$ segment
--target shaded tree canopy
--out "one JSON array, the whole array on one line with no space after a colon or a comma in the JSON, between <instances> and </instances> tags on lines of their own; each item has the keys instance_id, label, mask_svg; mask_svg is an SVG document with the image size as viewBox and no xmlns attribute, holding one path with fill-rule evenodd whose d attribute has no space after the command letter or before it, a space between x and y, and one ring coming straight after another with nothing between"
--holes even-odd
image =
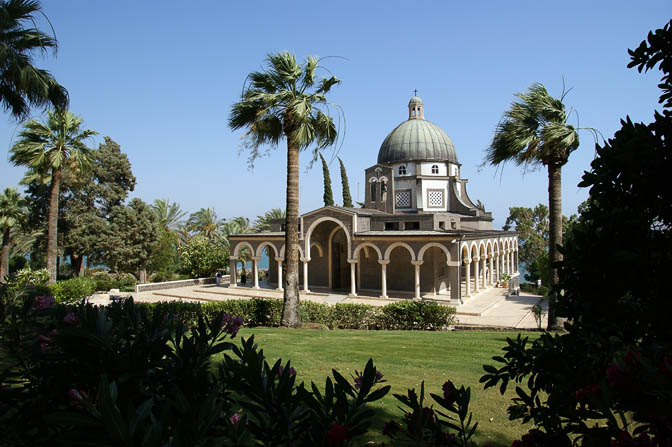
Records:
<instances>
[{"instance_id":1,"label":"shaded tree canopy","mask_svg":"<svg viewBox=\"0 0 672 447\"><path fill-rule=\"evenodd\" d=\"M118 272L137 273L145 269L157 243L159 235L156 216L147 204L138 198L134 198L127 206L119 205L112 208L110 215L107 231L100 235L101 256L107 266Z\"/></svg>"}]
</instances>

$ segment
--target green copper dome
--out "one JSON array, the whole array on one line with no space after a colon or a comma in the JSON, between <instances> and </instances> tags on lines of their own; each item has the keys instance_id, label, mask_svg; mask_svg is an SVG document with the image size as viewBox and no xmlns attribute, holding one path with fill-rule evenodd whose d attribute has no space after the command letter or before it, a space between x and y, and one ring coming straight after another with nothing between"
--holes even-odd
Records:
<instances>
[{"instance_id":1,"label":"green copper dome","mask_svg":"<svg viewBox=\"0 0 672 447\"><path fill-rule=\"evenodd\" d=\"M419 97L413 97L409 103L409 119L396 127L384 140L379 150L377 163L384 164L412 161L440 161L457 163L456 151L450 137L437 125L424 119L424 107ZM420 108L417 115L418 107Z\"/></svg>"}]
</instances>

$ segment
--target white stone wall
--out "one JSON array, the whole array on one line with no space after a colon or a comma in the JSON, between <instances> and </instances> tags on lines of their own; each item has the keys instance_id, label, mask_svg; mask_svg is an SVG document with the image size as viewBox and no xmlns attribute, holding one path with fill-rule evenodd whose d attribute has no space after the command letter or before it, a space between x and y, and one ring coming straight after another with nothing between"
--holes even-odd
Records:
<instances>
[{"instance_id":1,"label":"white stone wall","mask_svg":"<svg viewBox=\"0 0 672 447\"><path fill-rule=\"evenodd\" d=\"M421 185L421 192L423 207L422 205L423 210L428 211L447 211L448 207L448 181L444 180L431 180L423 179ZM443 191L443 207L430 206L430 203L428 203L428 190L439 190Z\"/></svg>"},{"instance_id":2,"label":"white stone wall","mask_svg":"<svg viewBox=\"0 0 672 447\"><path fill-rule=\"evenodd\" d=\"M427 176L448 176L448 170L445 162L422 162L419 167L420 175ZM434 174L432 172L432 166L438 166L438 173Z\"/></svg>"}]
</instances>

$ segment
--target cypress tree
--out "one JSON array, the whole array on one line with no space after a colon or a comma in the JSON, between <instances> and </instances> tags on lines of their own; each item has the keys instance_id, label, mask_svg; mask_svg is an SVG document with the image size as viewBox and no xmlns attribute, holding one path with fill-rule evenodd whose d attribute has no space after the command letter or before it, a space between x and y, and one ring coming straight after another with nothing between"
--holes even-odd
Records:
<instances>
[{"instance_id":1,"label":"cypress tree","mask_svg":"<svg viewBox=\"0 0 672 447\"><path fill-rule=\"evenodd\" d=\"M331 182L328 166L324 158L321 153L319 155L322 163L323 173L324 189L324 193L323 197L325 206L333 206L334 204Z\"/></svg>"},{"instance_id":2,"label":"cypress tree","mask_svg":"<svg viewBox=\"0 0 672 447\"><path fill-rule=\"evenodd\" d=\"M341 179L342 183L343 205L345 207L353 207L352 199L350 192L348 179L345 167L339 156L338 158L340 165Z\"/></svg>"}]
</instances>

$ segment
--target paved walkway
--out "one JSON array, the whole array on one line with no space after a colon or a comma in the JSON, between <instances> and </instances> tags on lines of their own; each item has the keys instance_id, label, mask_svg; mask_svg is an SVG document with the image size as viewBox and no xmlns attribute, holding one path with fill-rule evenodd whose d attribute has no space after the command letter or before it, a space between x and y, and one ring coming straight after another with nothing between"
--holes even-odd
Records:
<instances>
[{"instance_id":1,"label":"paved walkway","mask_svg":"<svg viewBox=\"0 0 672 447\"><path fill-rule=\"evenodd\" d=\"M489 288L472 295L462 305L454 305L446 295L426 295L422 299L435 301L456 307L457 327L484 327L529 329L538 328L531 308L541 300L540 296L522 292L520 296L506 296L507 289L497 288ZM221 286L211 285L194 286L143 292L132 294L135 300L141 302L155 302L177 300L188 302L209 302L236 299L266 298L282 299L283 292L268 288L254 289L250 287L241 287L231 288L226 285ZM300 293L300 299L327 304L349 303L366 304L381 306L395 302L404 301L412 298L412 293L405 297L383 299L379 297L365 295L353 297L326 289L319 289ZM90 301L97 304L108 304L109 295L94 295ZM546 327L547 303L544 299L541 303L543 311L542 327Z\"/></svg>"}]
</instances>

